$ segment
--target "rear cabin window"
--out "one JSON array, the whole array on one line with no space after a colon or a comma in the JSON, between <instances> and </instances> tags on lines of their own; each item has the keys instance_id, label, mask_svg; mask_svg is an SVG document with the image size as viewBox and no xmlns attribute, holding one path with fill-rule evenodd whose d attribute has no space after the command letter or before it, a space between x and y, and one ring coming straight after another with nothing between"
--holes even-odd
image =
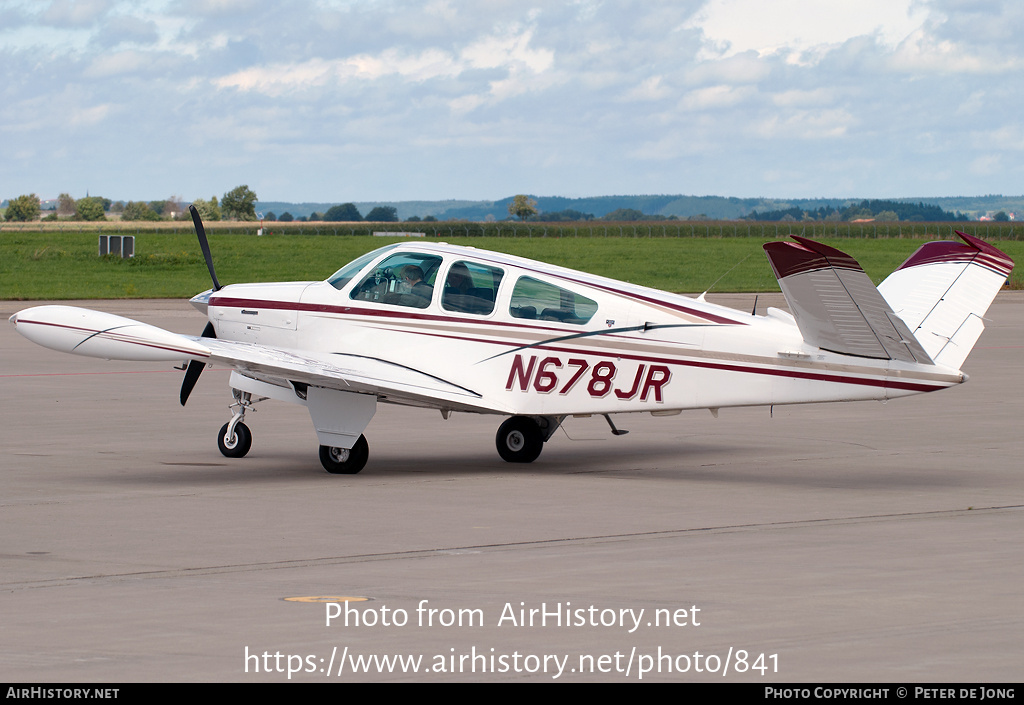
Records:
<instances>
[{"instance_id":1,"label":"rear cabin window","mask_svg":"<svg viewBox=\"0 0 1024 705\"><path fill-rule=\"evenodd\" d=\"M442 308L449 311L481 315L491 314L494 310L496 295L504 273L501 269L465 261L456 261L449 269L445 282L441 300Z\"/></svg>"},{"instance_id":2,"label":"rear cabin window","mask_svg":"<svg viewBox=\"0 0 1024 705\"><path fill-rule=\"evenodd\" d=\"M562 288L525 276L517 281L512 294L510 312L513 317L532 320L555 321L581 325L587 323L597 311L597 303L591 299Z\"/></svg>"},{"instance_id":3,"label":"rear cabin window","mask_svg":"<svg viewBox=\"0 0 1024 705\"><path fill-rule=\"evenodd\" d=\"M427 308L433 297L435 276L442 261L439 256L408 252L403 252L388 257L376 266L352 291L351 298L355 300L368 301L417 308Z\"/></svg>"}]
</instances>

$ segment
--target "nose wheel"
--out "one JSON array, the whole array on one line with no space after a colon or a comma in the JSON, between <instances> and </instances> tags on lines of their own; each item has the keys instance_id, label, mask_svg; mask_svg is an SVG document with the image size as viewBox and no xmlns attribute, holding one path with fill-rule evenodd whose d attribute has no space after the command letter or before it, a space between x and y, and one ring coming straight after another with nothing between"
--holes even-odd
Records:
<instances>
[{"instance_id":1,"label":"nose wheel","mask_svg":"<svg viewBox=\"0 0 1024 705\"><path fill-rule=\"evenodd\" d=\"M231 427L231 423L226 423L221 429L218 436L218 446L220 451L224 456L232 458L239 458L244 457L251 448L252 440L252 435L250 430L244 423L238 422L235 426L232 433Z\"/></svg>"}]
</instances>

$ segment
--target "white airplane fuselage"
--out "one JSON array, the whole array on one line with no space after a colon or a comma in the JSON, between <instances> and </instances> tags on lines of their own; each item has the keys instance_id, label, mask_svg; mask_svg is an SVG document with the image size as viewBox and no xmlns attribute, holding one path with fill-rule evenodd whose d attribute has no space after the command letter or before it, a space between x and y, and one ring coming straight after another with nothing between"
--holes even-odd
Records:
<instances>
[{"instance_id":1,"label":"white airplane fuselage","mask_svg":"<svg viewBox=\"0 0 1024 705\"><path fill-rule=\"evenodd\" d=\"M491 311L484 315L448 310L438 294L423 309L353 298L353 290L378 261L371 262L341 290L326 282L232 285L210 295L208 314L220 338L317 353L374 356L471 389L493 413L545 416L615 413L890 398L940 389L963 382L960 371L899 361L851 357L806 344L790 314L772 308L762 317L694 299L475 249L425 243L398 248L438 255L443 259L435 274L436 290L455 261L479 263L503 271ZM597 303L596 313L583 325L512 316L512 289L522 276L563 288ZM378 255L381 260L397 252L393 249Z\"/></svg>"}]
</instances>

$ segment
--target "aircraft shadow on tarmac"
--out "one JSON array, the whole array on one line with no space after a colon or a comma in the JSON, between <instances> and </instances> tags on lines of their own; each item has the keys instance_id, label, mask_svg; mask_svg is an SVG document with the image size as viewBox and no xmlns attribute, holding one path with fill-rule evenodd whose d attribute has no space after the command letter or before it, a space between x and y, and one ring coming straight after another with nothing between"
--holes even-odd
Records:
<instances>
[{"instance_id":1,"label":"aircraft shadow on tarmac","mask_svg":"<svg viewBox=\"0 0 1024 705\"><path fill-rule=\"evenodd\" d=\"M125 475L123 468L94 474L93 480L100 484L155 486L284 485L344 487L399 481L561 477L578 476L582 485L590 478L605 478L635 482L666 481L680 484L706 483L735 486L905 491L971 486L969 473L953 459L937 467L913 462L913 453L840 442L830 453L823 453L815 438L788 450L766 449L755 436L738 441L723 434L720 441L679 439L626 445L610 441L555 442L542 461L527 465L511 465L497 460L487 448L425 451L414 459L400 448L390 450L383 446L365 473L355 476L324 474L315 457L285 449L261 449L242 461L196 457L200 454L183 453L180 457L154 461L152 467Z\"/></svg>"}]
</instances>

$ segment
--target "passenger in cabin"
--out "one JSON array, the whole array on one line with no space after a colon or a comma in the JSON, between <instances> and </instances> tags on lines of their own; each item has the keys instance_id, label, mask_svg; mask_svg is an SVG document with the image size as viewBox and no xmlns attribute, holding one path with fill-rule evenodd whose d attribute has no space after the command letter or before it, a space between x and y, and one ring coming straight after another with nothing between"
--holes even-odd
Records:
<instances>
[{"instance_id":1,"label":"passenger in cabin","mask_svg":"<svg viewBox=\"0 0 1024 705\"><path fill-rule=\"evenodd\" d=\"M456 294L466 294L472 286L472 278L466 265L461 262L456 262L450 269L446 283L446 289Z\"/></svg>"},{"instance_id":2,"label":"passenger in cabin","mask_svg":"<svg viewBox=\"0 0 1024 705\"><path fill-rule=\"evenodd\" d=\"M473 312L473 302L467 298L473 285L472 277L466 265L460 261L451 266L446 281L442 301L444 309L463 312Z\"/></svg>"}]
</instances>

